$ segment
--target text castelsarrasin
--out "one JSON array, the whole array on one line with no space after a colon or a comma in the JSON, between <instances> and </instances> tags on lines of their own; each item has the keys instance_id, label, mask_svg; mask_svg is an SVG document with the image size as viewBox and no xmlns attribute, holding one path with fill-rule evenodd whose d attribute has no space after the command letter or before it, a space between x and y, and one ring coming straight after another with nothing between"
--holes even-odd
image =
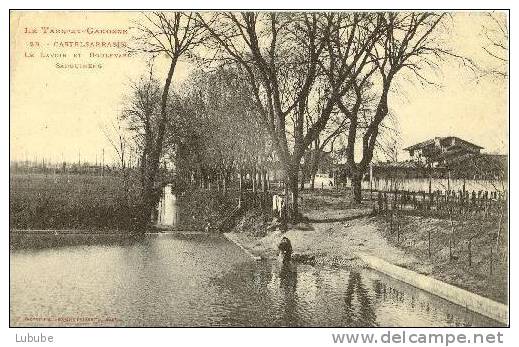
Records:
<instances>
[{"instance_id":1,"label":"text castelsarrasin","mask_svg":"<svg viewBox=\"0 0 519 347\"><path fill-rule=\"evenodd\" d=\"M110 41L98 41L94 42L90 41L57 41L53 43L53 47L57 47L64 48L62 47L76 48L123 48L127 46L127 43L122 41L108 42Z\"/></svg>"}]
</instances>

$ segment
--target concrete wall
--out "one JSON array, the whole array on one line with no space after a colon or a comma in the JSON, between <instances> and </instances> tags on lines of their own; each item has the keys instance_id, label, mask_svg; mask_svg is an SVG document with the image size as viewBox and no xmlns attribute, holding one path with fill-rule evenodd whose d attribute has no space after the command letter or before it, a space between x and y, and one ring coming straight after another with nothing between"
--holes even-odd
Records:
<instances>
[{"instance_id":1,"label":"concrete wall","mask_svg":"<svg viewBox=\"0 0 519 347\"><path fill-rule=\"evenodd\" d=\"M464 307L472 311L488 317L504 324L508 324L508 306L470 292L446 283L424 275L419 274L413 271L405 269L387 262L379 258L365 254L358 254L359 258L365 262L368 266L389 276L447 300Z\"/></svg>"}]
</instances>

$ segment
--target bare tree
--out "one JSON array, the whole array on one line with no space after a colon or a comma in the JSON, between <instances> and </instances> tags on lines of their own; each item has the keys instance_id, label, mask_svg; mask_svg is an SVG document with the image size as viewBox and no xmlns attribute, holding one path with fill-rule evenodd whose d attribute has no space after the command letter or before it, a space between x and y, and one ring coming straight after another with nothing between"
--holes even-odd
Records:
<instances>
[{"instance_id":1,"label":"bare tree","mask_svg":"<svg viewBox=\"0 0 519 347\"><path fill-rule=\"evenodd\" d=\"M314 140L305 158L306 170L310 177L310 188L312 191L315 187L315 179L323 156L328 155L333 156L336 148L335 144L337 140L343 136L348 124L348 118L344 117L336 112L334 112L327 123L326 127L323 130ZM312 119L310 116L306 124L312 124Z\"/></svg>"},{"instance_id":2,"label":"bare tree","mask_svg":"<svg viewBox=\"0 0 519 347\"><path fill-rule=\"evenodd\" d=\"M195 14L188 12L154 12L150 14L144 13L144 21L135 23L138 34L135 38L135 51L144 53L153 58L159 55L165 56L169 62L169 66L166 78L161 90L159 116L152 120L156 122L156 134L153 138L145 136L150 141L145 143L141 157L142 191L142 214L140 221L143 226L148 223L153 209L157 202L158 196L155 192L156 188L156 182L164 147L168 117L168 102L172 80L178 61L184 56L189 55L191 50L203 41L203 30L194 19Z\"/></svg>"},{"instance_id":3,"label":"bare tree","mask_svg":"<svg viewBox=\"0 0 519 347\"><path fill-rule=\"evenodd\" d=\"M507 16L503 13L498 13L492 12L486 14L486 23L482 25L482 33L484 41L484 45L482 47L486 54L490 59L491 63L487 66L481 68L483 76L493 76L504 79L508 78L509 46L509 32L507 20Z\"/></svg>"},{"instance_id":4,"label":"bare tree","mask_svg":"<svg viewBox=\"0 0 519 347\"><path fill-rule=\"evenodd\" d=\"M381 125L389 112L388 101L392 85L397 76L406 70L410 71L421 83L428 84L432 83L424 73L424 68L438 68L436 61L444 55L456 56L445 50L436 39L435 31L442 24L445 14L421 13L384 13L378 15L377 21L382 22L381 33L377 43L372 50L370 65L374 68L352 83L355 99L349 107L342 99L338 103L339 108L349 120L348 135L348 143L346 148L347 166L352 179L354 202L361 203L361 181L372 160ZM361 111L363 104L370 103L373 98L373 92L377 96L371 112L367 115ZM359 149L361 156L360 160L354 160L358 144L362 145ZM338 49L336 59L342 58ZM340 45L340 41L335 44Z\"/></svg>"},{"instance_id":5,"label":"bare tree","mask_svg":"<svg viewBox=\"0 0 519 347\"><path fill-rule=\"evenodd\" d=\"M146 189L147 173L150 155L155 144L159 125L158 119L160 114L159 108L160 96L160 85L157 79L153 78L153 71L150 66L150 73L143 76L137 81L130 84L131 91L124 101L124 106L121 117L127 124L127 129L132 135L133 142L140 155L140 167L141 191Z\"/></svg>"},{"instance_id":6,"label":"bare tree","mask_svg":"<svg viewBox=\"0 0 519 347\"><path fill-rule=\"evenodd\" d=\"M115 152L117 159L120 168L123 173L126 171L127 161L127 153L129 149L130 145L129 134L122 116L118 116L115 122L110 122L109 126L104 126L102 130L107 140L110 144Z\"/></svg>"},{"instance_id":7,"label":"bare tree","mask_svg":"<svg viewBox=\"0 0 519 347\"><path fill-rule=\"evenodd\" d=\"M247 172L255 180L256 173L264 172L270 153L270 145L265 130L259 122L252 97L247 88L246 83L235 68L224 67L211 72L196 72L186 82L181 96L182 102L183 116L176 122L182 128L181 132L190 137L181 139L183 150L178 159L182 160L184 165L191 166L191 170L198 172L197 176L202 180L201 186L206 186L208 181L216 181L217 186L225 188L233 173L240 172Z\"/></svg>"},{"instance_id":8,"label":"bare tree","mask_svg":"<svg viewBox=\"0 0 519 347\"><path fill-rule=\"evenodd\" d=\"M296 13L220 13L207 17L201 14L197 17L211 35L210 48L214 49L215 54L210 56L210 60L225 64L232 63L243 69L248 78L250 89L254 96L261 122L271 137L276 156L285 172L286 196L290 196L289 203L289 215L295 220L298 216L298 182L301 159L306 150L325 128L339 99L347 92L352 82L363 69L368 60L371 49L377 40L380 30L373 30L372 21L361 24L368 15L352 14ZM323 105L317 114L311 115L313 123L305 128L308 110L306 102L317 97L316 81L321 81L327 84L326 91L322 96ZM330 36L334 34L349 37L340 47L334 47L330 42ZM343 61L330 61L329 57L338 48L342 51ZM377 22L374 27L381 25Z\"/></svg>"}]
</instances>

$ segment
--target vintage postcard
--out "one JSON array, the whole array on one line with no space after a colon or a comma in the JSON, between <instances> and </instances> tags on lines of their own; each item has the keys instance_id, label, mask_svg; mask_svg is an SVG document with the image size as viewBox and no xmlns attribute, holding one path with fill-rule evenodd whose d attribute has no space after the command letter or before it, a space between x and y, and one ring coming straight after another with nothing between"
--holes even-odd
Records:
<instances>
[{"instance_id":1,"label":"vintage postcard","mask_svg":"<svg viewBox=\"0 0 519 347\"><path fill-rule=\"evenodd\" d=\"M509 127L509 11L177 11L11 10L10 15L9 327L507 327L509 323L509 198L508 181ZM16 342L46 341L32 331ZM489 341L486 334L473 330L472 342ZM336 335L334 343L348 343L343 335Z\"/></svg>"}]
</instances>

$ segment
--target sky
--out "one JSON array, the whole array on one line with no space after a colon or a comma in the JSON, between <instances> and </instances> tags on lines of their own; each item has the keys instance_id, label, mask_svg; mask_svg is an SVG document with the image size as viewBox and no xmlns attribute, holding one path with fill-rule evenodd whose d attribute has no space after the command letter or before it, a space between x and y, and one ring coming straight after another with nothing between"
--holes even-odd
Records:
<instances>
[{"instance_id":1,"label":"sky","mask_svg":"<svg viewBox=\"0 0 519 347\"><path fill-rule=\"evenodd\" d=\"M105 29L128 29L140 14L136 12L11 12L10 63L10 150L11 160L77 161L80 155L82 161L99 162L104 148L107 162L114 158L114 152L105 132L121 113L123 96L128 93L128 84L146 70L145 58L138 56L120 58L82 59L86 62L102 62L102 69L63 69L55 67L56 62L72 62L70 56L77 51L86 56L93 49L75 48L56 48L56 42L81 41L126 41L129 35L95 34L42 34L40 28L46 26L69 30L90 28ZM498 153L507 153L508 143L508 96L507 81L490 78L477 78L469 71L452 58L440 63L440 73L430 75L438 86L424 86L402 80L394 86L390 98L390 109L396 117L401 140L398 146L402 148L435 136L457 136L482 146L485 152ZM483 43L482 24L488 23L486 17L476 13L460 13L453 14L451 35L445 38L447 46L462 54L478 60L485 60L482 48ZM179 88L193 67L187 62L181 62L174 75L174 88ZM67 53L68 58L25 58L26 52L41 53ZM102 48L94 51L106 53L121 53L117 48ZM165 67L160 64L154 69L157 76L166 75ZM40 32L33 34L25 33L25 28L37 28ZM31 47L31 42L40 42L40 48ZM400 159L406 159L405 154L401 151Z\"/></svg>"}]
</instances>

